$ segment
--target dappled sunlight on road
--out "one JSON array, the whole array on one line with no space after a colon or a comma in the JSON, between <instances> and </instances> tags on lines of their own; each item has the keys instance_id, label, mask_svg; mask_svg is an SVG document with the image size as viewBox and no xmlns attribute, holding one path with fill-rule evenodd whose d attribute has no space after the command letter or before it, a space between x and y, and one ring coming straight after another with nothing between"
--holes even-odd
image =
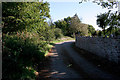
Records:
<instances>
[{"instance_id":1,"label":"dappled sunlight on road","mask_svg":"<svg viewBox=\"0 0 120 80\"><path fill-rule=\"evenodd\" d=\"M54 71L49 74L54 75L57 77L61 77L67 73L64 72Z\"/></svg>"},{"instance_id":2,"label":"dappled sunlight on road","mask_svg":"<svg viewBox=\"0 0 120 80\"><path fill-rule=\"evenodd\" d=\"M49 56L56 57L59 55L56 53L49 53L45 56L47 57Z\"/></svg>"},{"instance_id":3,"label":"dappled sunlight on road","mask_svg":"<svg viewBox=\"0 0 120 80\"><path fill-rule=\"evenodd\" d=\"M53 57L57 57L58 55L55 48L56 47L52 47L48 54L47 53L46 57L51 57L49 56Z\"/></svg>"},{"instance_id":4,"label":"dappled sunlight on road","mask_svg":"<svg viewBox=\"0 0 120 80\"><path fill-rule=\"evenodd\" d=\"M43 70L44 72L45 73L50 73L45 75L47 76L44 77L51 78L80 78L79 74L77 72L76 74L76 70L75 72L72 68L68 67L68 63L67 65L64 60L65 58L64 59L65 56L61 53L65 53L64 52L62 45L67 42L74 42L74 40L71 40L62 42L58 43L55 43L57 44L53 47L52 48L46 56L47 57L51 58L50 59L50 70L47 72L47 70Z\"/></svg>"},{"instance_id":5,"label":"dappled sunlight on road","mask_svg":"<svg viewBox=\"0 0 120 80\"><path fill-rule=\"evenodd\" d=\"M50 62L51 66L50 69L52 70L50 72L51 78L80 78L79 74L77 72L76 74L76 70L75 72L72 68L68 67L68 63L67 65L64 60L65 58L63 57L66 57L62 54L65 53L63 49L65 47L62 47L63 44L67 42L74 42L74 40L68 40L70 41L59 42L61 43L56 43L55 47L53 47L50 51L50 53L46 56L50 56L51 58L51 64Z\"/></svg>"},{"instance_id":6,"label":"dappled sunlight on road","mask_svg":"<svg viewBox=\"0 0 120 80\"><path fill-rule=\"evenodd\" d=\"M60 58L56 50L56 47L55 46L53 47L52 48L46 56L46 57L50 57L51 59L50 66L49 65L50 69L44 69L39 72L39 74L43 76L45 78L55 78L53 76L57 77L61 77L67 73L64 71L59 70L58 67L59 69L60 68L60 65L62 66L61 67L62 67L63 64L62 64L59 65L57 65L56 62L59 63L60 59ZM56 68L52 68L51 66L56 66L57 68L56 70ZM62 43L61 42L61 44L62 44ZM55 63L55 64L54 64L54 63Z\"/></svg>"},{"instance_id":7,"label":"dappled sunlight on road","mask_svg":"<svg viewBox=\"0 0 120 80\"><path fill-rule=\"evenodd\" d=\"M48 78L52 75L50 75L50 71L47 69L43 69L45 70L41 70L39 73L41 77L42 75L42 78Z\"/></svg>"}]
</instances>

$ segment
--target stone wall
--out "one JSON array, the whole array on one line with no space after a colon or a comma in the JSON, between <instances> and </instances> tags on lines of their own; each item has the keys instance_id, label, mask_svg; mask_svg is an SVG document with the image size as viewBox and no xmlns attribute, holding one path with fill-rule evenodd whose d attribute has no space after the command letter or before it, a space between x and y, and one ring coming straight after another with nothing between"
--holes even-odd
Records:
<instances>
[{"instance_id":1,"label":"stone wall","mask_svg":"<svg viewBox=\"0 0 120 80\"><path fill-rule=\"evenodd\" d=\"M113 38L109 38L95 37L83 37L77 36L76 39L76 46L82 49L86 50L99 56L104 57L111 61L113 61L117 63L120 62L120 39L116 38L117 39Z\"/></svg>"}]
</instances>

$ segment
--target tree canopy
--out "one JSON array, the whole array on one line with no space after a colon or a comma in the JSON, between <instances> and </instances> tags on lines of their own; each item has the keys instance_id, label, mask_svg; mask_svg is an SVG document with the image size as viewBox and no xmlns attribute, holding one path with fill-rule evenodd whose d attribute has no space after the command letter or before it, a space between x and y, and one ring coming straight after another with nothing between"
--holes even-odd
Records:
<instances>
[{"instance_id":1,"label":"tree canopy","mask_svg":"<svg viewBox=\"0 0 120 80\"><path fill-rule=\"evenodd\" d=\"M13 2L7 3L9 2L3 2L2 5L3 5L2 8L3 6L2 11L2 20L4 25L3 29L3 33L20 31L26 29L29 31L34 30L38 32L39 34L42 28L43 30L44 28L43 26L47 23L45 22L46 18L50 18L49 11L49 6L48 8L49 3L45 2L23 2L25 3L21 2Z\"/></svg>"},{"instance_id":2,"label":"tree canopy","mask_svg":"<svg viewBox=\"0 0 120 80\"><path fill-rule=\"evenodd\" d=\"M92 2L97 4L98 5L103 6L101 7L106 8L110 9L114 7L115 6L116 8L118 4L118 0L82 0L78 3L80 4L84 2L92 1Z\"/></svg>"},{"instance_id":3,"label":"tree canopy","mask_svg":"<svg viewBox=\"0 0 120 80\"><path fill-rule=\"evenodd\" d=\"M88 25L88 34L92 36L95 32L95 28L91 25Z\"/></svg>"},{"instance_id":4,"label":"tree canopy","mask_svg":"<svg viewBox=\"0 0 120 80\"><path fill-rule=\"evenodd\" d=\"M104 14L97 15L97 23L98 27L102 28L104 32L104 36L105 34L105 29L109 23L109 20L107 19L109 15L108 13L104 13Z\"/></svg>"},{"instance_id":5,"label":"tree canopy","mask_svg":"<svg viewBox=\"0 0 120 80\"><path fill-rule=\"evenodd\" d=\"M80 19L79 19L77 14L76 14L71 18L70 25L70 30L73 34L77 33L81 33L79 34L83 36L84 34L84 36L87 35L88 35L88 25L86 24L81 23Z\"/></svg>"},{"instance_id":6,"label":"tree canopy","mask_svg":"<svg viewBox=\"0 0 120 80\"><path fill-rule=\"evenodd\" d=\"M61 29L63 34L66 36L70 36L71 34L70 30L70 26L68 25L70 25L71 17L67 17L67 18L62 19L64 20L59 20L55 22L54 23L56 27L56 28L60 28Z\"/></svg>"}]
</instances>

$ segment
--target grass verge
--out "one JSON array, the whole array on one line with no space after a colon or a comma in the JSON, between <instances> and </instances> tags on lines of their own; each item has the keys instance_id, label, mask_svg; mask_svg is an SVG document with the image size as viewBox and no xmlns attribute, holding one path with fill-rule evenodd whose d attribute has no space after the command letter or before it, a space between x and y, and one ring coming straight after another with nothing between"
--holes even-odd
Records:
<instances>
[{"instance_id":1,"label":"grass verge","mask_svg":"<svg viewBox=\"0 0 120 80\"><path fill-rule=\"evenodd\" d=\"M45 56L47 56L47 55L51 50L53 46L57 43L58 43L70 40L74 40L76 39L69 37L65 36L61 38L53 41L52 42L51 40L47 46L49 51L46 51Z\"/></svg>"}]
</instances>

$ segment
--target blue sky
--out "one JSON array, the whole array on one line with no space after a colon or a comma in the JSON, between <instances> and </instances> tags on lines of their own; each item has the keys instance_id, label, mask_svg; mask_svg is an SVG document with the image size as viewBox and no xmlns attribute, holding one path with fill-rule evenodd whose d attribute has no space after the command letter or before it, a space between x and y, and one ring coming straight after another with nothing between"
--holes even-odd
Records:
<instances>
[{"instance_id":1,"label":"blue sky","mask_svg":"<svg viewBox=\"0 0 120 80\"><path fill-rule=\"evenodd\" d=\"M96 22L97 16L96 18L97 14L103 13L109 11L106 9L104 9L100 6L94 3L90 2L85 2L81 4L79 4L79 1L81 0L74 0L74 3L73 0L60 1L58 0L54 1L56 0L51 1L53 0L48 0L48 1L50 4L50 14L53 21L53 22L59 20L63 19L69 16L71 17L75 15L77 13L79 18L81 19L82 23L84 23L88 24L93 25L93 26L96 30L99 29L101 29L97 26Z\"/></svg>"}]
</instances>

